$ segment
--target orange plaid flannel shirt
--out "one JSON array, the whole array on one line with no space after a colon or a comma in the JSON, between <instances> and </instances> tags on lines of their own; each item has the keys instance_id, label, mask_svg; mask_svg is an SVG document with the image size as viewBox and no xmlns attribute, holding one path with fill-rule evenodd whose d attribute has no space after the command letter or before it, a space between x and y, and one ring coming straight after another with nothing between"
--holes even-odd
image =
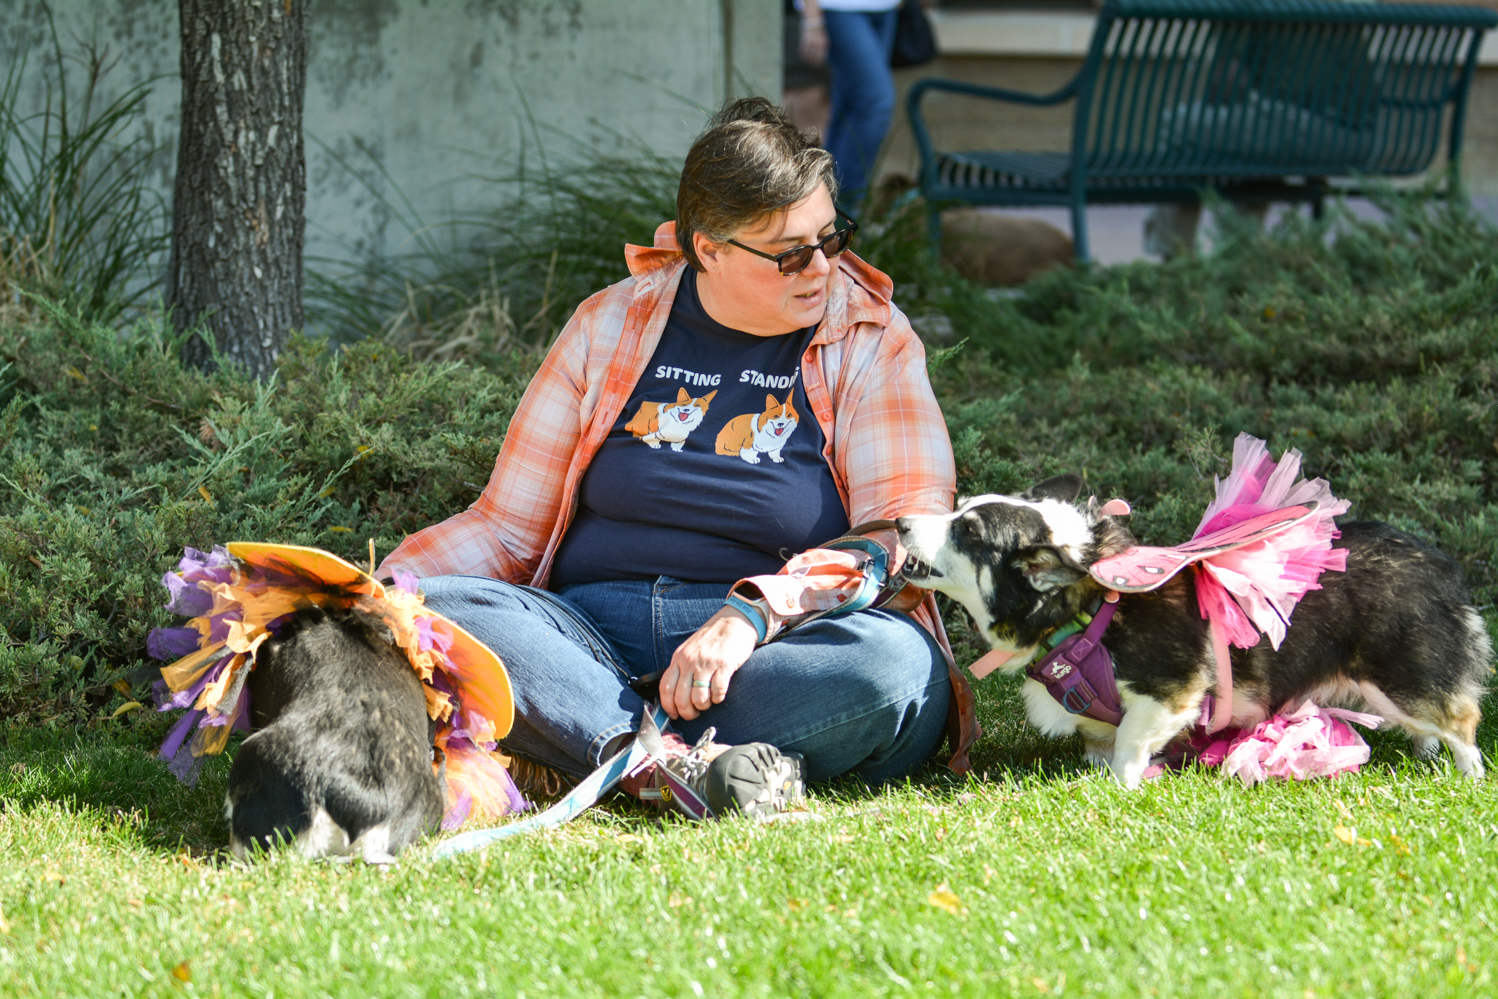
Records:
<instances>
[{"instance_id":1,"label":"orange plaid flannel shirt","mask_svg":"<svg viewBox=\"0 0 1498 999\"><path fill-rule=\"evenodd\" d=\"M672 221L660 225L652 247L626 246L630 277L593 295L578 307L532 380L513 417L488 484L471 508L406 538L381 564L382 575L397 567L421 576L471 573L544 588L560 541L574 515L581 477L611 429L662 336L686 260L677 247ZM825 316L802 360L805 395L826 439L825 455L852 523L951 510L955 490L955 471L949 437L926 374L923 347L904 315L892 304L890 278L847 251L839 257ZM835 606L857 589L862 577L843 556L813 551L791 560L802 583L795 602L799 614ZM938 639L951 665L954 710L949 722L953 770L967 770L967 750L979 735L969 686L956 669L933 599L928 599L911 615Z\"/></svg>"}]
</instances>

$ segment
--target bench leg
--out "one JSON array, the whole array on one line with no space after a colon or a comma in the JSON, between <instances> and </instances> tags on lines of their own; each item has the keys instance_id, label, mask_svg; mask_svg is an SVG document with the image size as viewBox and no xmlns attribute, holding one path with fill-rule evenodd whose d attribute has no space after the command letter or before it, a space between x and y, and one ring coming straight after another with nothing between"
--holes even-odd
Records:
<instances>
[{"instance_id":1,"label":"bench leg","mask_svg":"<svg viewBox=\"0 0 1498 999\"><path fill-rule=\"evenodd\" d=\"M1090 250L1087 231L1086 210L1086 201L1074 201L1071 207L1074 250L1074 261L1078 264L1084 264L1090 262Z\"/></svg>"},{"instance_id":2,"label":"bench leg","mask_svg":"<svg viewBox=\"0 0 1498 999\"><path fill-rule=\"evenodd\" d=\"M940 256L942 236L942 226L940 210L928 201L927 205L928 219L928 228L931 247L934 254Z\"/></svg>"}]
</instances>

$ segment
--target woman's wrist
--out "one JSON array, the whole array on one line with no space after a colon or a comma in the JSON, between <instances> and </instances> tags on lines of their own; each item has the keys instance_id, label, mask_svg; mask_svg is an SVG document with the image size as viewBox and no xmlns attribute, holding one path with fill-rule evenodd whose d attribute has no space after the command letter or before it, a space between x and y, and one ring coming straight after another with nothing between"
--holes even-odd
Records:
<instances>
[{"instance_id":1,"label":"woman's wrist","mask_svg":"<svg viewBox=\"0 0 1498 999\"><path fill-rule=\"evenodd\" d=\"M802 16L801 21L801 29L804 30L816 28L820 28L824 26L824 20L821 16L813 17Z\"/></svg>"},{"instance_id":2,"label":"woman's wrist","mask_svg":"<svg viewBox=\"0 0 1498 999\"><path fill-rule=\"evenodd\" d=\"M755 630L756 634L756 644L760 644L767 640L769 629L769 616L766 609L761 605L762 601L748 599L731 592L725 599L725 607L732 609L745 617Z\"/></svg>"}]
</instances>

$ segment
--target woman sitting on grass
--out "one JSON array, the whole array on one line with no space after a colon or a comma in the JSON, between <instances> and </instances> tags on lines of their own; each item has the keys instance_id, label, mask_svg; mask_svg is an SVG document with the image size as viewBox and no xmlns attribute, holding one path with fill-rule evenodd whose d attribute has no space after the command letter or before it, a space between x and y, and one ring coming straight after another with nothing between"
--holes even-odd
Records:
<instances>
[{"instance_id":1,"label":"woman sitting on grass","mask_svg":"<svg viewBox=\"0 0 1498 999\"><path fill-rule=\"evenodd\" d=\"M872 784L905 778L937 752L951 712L954 769L965 769L967 748L977 736L970 691L955 670L931 600L907 614L875 605L896 598L901 584L878 563L894 549L893 530L832 550L815 546L846 534L853 523L950 510L955 478L949 438L926 374L923 347L891 299L891 280L847 251L856 227L836 212L833 163L768 102L755 97L726 106L690 148L680 182L676 221L658 228L653 247L626 247L630 277L588 298L569 321L521 400L485 491L470 509L406 538L380 568L417 574L428 606L460 623L502 657L513 684L517 718L503 748L516 757L576 776L594 770L640 731L645 702L630 682L659 671L659 703L674 721L663 735L666 759L624 780L638 797L665 799L663 766L713 807L763 813L782 810L799 784L851 773Z\"/></svg>"}]
</instances>

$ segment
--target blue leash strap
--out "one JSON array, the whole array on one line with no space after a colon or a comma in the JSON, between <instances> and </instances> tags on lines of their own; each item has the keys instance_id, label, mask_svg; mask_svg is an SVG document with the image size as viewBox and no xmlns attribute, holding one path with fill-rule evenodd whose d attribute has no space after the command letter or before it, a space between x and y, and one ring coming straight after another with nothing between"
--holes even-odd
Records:
<instances>
[{"instance_id":1,"label":"blue leash strap","mask_svg":"<svg viewBox=\"0 0 1498 999\"><path fill-rule=\"evenodd\" d=\"M499 840L567 823L595 804L604 793L613 787L627 774L657 755L646 743L653 742L656 747L660 747L659 730L669 722L669 718L659 704L647 705L646 713L642 718L642 732L627 746L586 777L562 799L543 812L502 826L462 833L439 844L433 851L433 858L441 859L481 849Z\"/></svg>"},{"instance_id":2,"label":"blue leash strap","mask_svg":"<svg viewBox=\"0 0 1498 999\"><path fill-rule=\"evenodd\" d=\"M846 615L872 607L889 581L889 553L881 546L863 537L845 537L830 542L823 547L834 550L856 550L867 554L870 560L865 566L863 579L857 593L843 604L818 616L835 617Z\"/></svg>"}]
</instances>

